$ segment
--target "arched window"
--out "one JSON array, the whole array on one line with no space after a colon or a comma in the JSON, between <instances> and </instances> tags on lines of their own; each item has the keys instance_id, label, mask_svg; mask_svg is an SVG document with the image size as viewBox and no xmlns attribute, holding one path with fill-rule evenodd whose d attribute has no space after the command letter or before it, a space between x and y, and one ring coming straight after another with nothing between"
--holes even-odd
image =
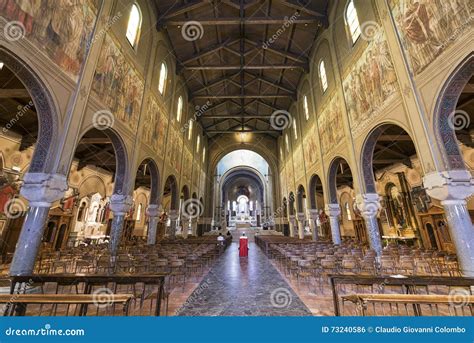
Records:
<instances>
[{"instance_id":1,"label":"arched window","mask_svg":"<svg viewBox=\"0 0 474 343\"><path fill-rule=\"evenodd\" d=\"M297 128L297 124L295 119L293 119L293 123L294 135L295 140L299 139L298 138Z\"/></svg>"},{"instance_id":2,"label":"arched window","mask_svg":"<svg viewBox=\"0 0 474 343\"><path fill-rule=\"evenodd\" d=\"M160 70L158 88L159 92L163 95L165 90L165 87L167 79L167 66L165 62L164 61L161 65Z\"/></svg>"},{"instance_id":3,"label":"arched window","mask_svg":"<svg viewBox=\"0 0 474 343\"><path fill-rule=\"evenodd\" d=\"M191 140L192 136L193 124L193 119L191 119L189 120L188 133L188 140Z\"/></svg>"},{"instance_id":4,"label":"arched window","mask_svg":"<svg viewBox=\"0 0 474 343\"><path fill-rule=\"evenodd\" d=\"M183 109L183 99L181 95L178 99L177 108L177 112L176 114L178 123L179 122L181 122L181 120Z\"/></svg>"},{"instance_id":5,"label":"arched window","mask_svg":"<svg viewBox=\"0 0 474 343\"><path fill-rule=\"evenodd\" d=\"M327 90L328 86L328 83L326 71L324 60L321 60L319 64L319 76L323 93Z\"/></svg>"},{"instance_id":6,"label":"arched window","mask_svg":"<svg viewBox=\"0 0 474 343\"><path fill-rule=\"evenodd\" d=\"M347 220L350 220L348 221L352 220L352 217L350 207L348 202L345 203L345 208Z\"/></svg>"},{"instance_id":7,"label":"arched window","mask_svg":"<svg viewBox=\"0 0 474 343\"><path fill-rule=\"evenodd\" d=\"M206 149L207 148L203 147L203 151L202 160L203 164L205 161L206 153Z\"/></svg>"},{"instance_id":8,"label":"arched window","mask_svg":"<svg viewBox=\"0 0 474 343\"><path fill-rule=\"evenodd\" d=\"M309 109L307 96L305 95L303 99L303 106L306 120L310 119L309 118Z\"/></svg>"},{"instance_id":9,"label":"arched window","mask_svg":"<svg viewBox=\"0 0 474 343\"><path fill-rule=\"evenodd\" d=\"M138 42L140 31L142 19L141 13L139 8L137 4L132 4L131 10L130 11L128 23L127 28L126 37L129 42L132 46L134 48L136 47Z\"/></svg>"},{"instance_id":10,"label":"arched window","mask_svg":"<svg viewBox=\"0 0 474 343\"><path fill-rule=\"evenodd\" d=\"M353 0L349 0L346 10L345 14L346 24L348 25L349 31L351 36L352 44L356 44L355 43L361 34L360 26L358 17L356 9L354 5Z\"/></svg>"},{"instance_id":11,"label":"arched window","mask_svg":"<svg viewBox=\"0 0 474 343\"><path fill-rule=\"evenodd\" d=\"M197 139L196 148L196 152L199 152L200 146L200 137L198 134Z\"/></svg>"},{"instance_id":12,"label":"arched window","mask_svg":"<svg viewBox=\"0 0 474 343\"><path fill-rule=\"evenodd\" d=\"M142 203L139 203L137 208L136 217L136 221L139 222L140 222L142 213Z\"/></svg>"}]
</instances>

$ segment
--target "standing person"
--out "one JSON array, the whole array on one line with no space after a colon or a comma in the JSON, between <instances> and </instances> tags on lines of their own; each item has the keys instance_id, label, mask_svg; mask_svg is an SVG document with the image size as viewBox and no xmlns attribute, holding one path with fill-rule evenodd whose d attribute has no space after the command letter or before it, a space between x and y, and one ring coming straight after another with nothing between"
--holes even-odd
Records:
<instances>
[{"instance_id":1,"label":"standing person","mask_svg":"<svg viewBox=\"0 0 474 343\"><path fill-rule=\"evenodd\" d=\"M219 251L222 253L224 249L224 243L225 239L220 232L217 238Z\"/></svg>"},{"instance_id":2,"label":"standing person","mask_svg":"<svg viewBox=\"0 0 474 343\"><path fill-rule=\"evenodd\" d=\"M243 233L239 240L239 257L247 257L248 255L248 237L246 237L245 233Z\"/></svg>"}]
</instances>

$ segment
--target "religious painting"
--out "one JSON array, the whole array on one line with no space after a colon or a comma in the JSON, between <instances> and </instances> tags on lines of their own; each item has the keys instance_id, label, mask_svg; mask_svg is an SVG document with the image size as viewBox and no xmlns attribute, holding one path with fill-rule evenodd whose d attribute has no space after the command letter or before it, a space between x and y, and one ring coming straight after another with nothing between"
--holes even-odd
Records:
<instances>
[{"instance_id":1,"label":"religious painting","mask_svg":"<svg viewBox=\"0 0 474 343\"><path fill-rule=\"evenodd\" d=\"M187 180L191 180L192 173L192 169L193 165L192 166L193 158L192 154L188 149L184 149L183 156L183 168L184 166L183 173L183 177Z\"/></svg>"},{"instance_id":2,"label":"religious painting","mask_svg":"<svg viewBox=\"0 0 474 343\"><path fill-rule=\"evenodd\" d=\"M182 138L180 133L173 127L172 127L169 133L170 136L168 140L168 151L167 155L169 164L179 173L181 169L182 145Z\"/></svg>"},{"instance_id":3,"label":"religious painting","mask_svg":"<svg viewBox=\"0 0 474 343\"><path fill-rule=\"evenodd\" d=\"M344 129L343 125L342 112L338 96L333 96L327 103L325 107L322 111L318 118L319 133L321 141L322 150L325 154L335 147L343 140L344 136Z\"/></svg>"},{"instance_id":4,"label":"religious painting","mask_svg":"<svg viewBox=\"0 0 474 343\"><path fill-rule=\"evenodd\" d=\"M299 145L299 146L295 148L293 158L294 167L295 177L296 180L300 180L304 175L305 171L303 152L301 145Z\"/></svg>"},{"instance_id":5,"label":"religious painting","mask_svg":"<svg viewBox=\"0 0 474 343\"><path fill-rule=\"evenodd\" d=\"M0 0L0 12L2 17L9 21L5 26L5 37L10 40L18 40L24 37L28 39L42 51L46 52L49 58L65 72L76 81L88 47L97 15L98 8L100 4L98 0L53 1L49 0Z\"/></svg>"},{"instance_id":6,"label":"religious painting","mask_svg":"<svg viewBox=\"0 0 474 343\"><path fill-rule=\"evenodd\" d=\"M304 142L303 146L305 163L308 168L313 166L317 161L318 157L317 142L317 138L314 132L315 132L316 129L314 125L313 125L307 133L307 134L304 138Z\"/></svg>"},{"instance_id":7,"label":"religious painting","mask_svg":"<svg viewBox=\"0 0 474 343\"><path fill-rule=\"evenodd\" d=\"M344 79L343 84L344 94L351 123L352 129L355 131L371 120L374 115L391 96L394 95L397 89L397 80L393 64L383 32L375 33L374 37L360 57L354 64L348 74Z\"/></svg>"},{"instance_id":8,"label":"religious painting","mask_svg":"<svg viewBox=\"0 0 474 343\"><path fill-rule=\"evenodd\" d=\"M159 116L159 108L156 99L152 96L150 96L147 104L147 108L144 114L144 119L142 137L143 141L155 150L157 150L158 146L158 139L160 138L158 135L158 125L157 119Z\"/></svg>"},{"instance_id":9,"label":"religious painting","mask_svg":"<svg viewBox=\"0 0 474 343\"><path fill-rule=\"evenodd\" d=\"M200 182L200 194L204 194L205 190L206 180L207 177L205 172L204 169L201 169Z\"/></svg>"},{"instance_id":10,"label":"religious painting","mask_svg":"<svg viewBox=\"0 0 474 343\"><path fill-rule=\"evenodd\" d=\"M97 95L119 120L128 126L134 131L137 129L144 90L144 85L142 80L138 73L127 60L121 51L119 45L108 35L106 35L95 73L92 88Z\"/></svg>"},{"instance_id":11,"label":"religious painting","mask_svg":"<svg viewBox=\"0 0 474 343\"><path fill-rule=\"evenodd\" d=\"M429 1L401 0L390 0L389 4L399 32L403 45L409 56L410 64L414 74L419 74L458 37L468 28L472 25L473 18L471 14L474 8L474 3L469 0L454 0L450 1L436 0Z\"/></svg>"},{"instance_id":12,"label":"religious painting","mask_svg":"<svg viewBox=\"0 0 474 343\"><path fill-rule=\"evenodd\" d=\"M163 110L159 112L159 119L157 123L157 134L158 138L157 147L157 152L159 157L164 158L164 156L166 148L165 146L167 137L166 137L168 129L168 125L169 121L167 116L164 110Z\"/></svg>"},{"instance_id":13,"label":"religious painting","mask_svg":"<svg viewBox=\"0 0 474 343\"><path fill-rule=\"evenodd\" d=\"M280 173L280 177L281 189L286 191L287 190L287 186L286 177L285 167L284 166Z\"/></svg>"}]
</instances>

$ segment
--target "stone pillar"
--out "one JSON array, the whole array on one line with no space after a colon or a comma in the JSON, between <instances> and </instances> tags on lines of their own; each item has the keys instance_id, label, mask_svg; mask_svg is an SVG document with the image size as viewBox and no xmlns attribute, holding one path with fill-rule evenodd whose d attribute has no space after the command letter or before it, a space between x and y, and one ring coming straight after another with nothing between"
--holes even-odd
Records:
<instances>
[{"instance_id":1,"label":"stone pillar","mask_svg":"<svg viewBox=\"0 0 474 343\"><path fill-rule=\"evenodd\" d=\"M192 235L196 237L197 236L198 222L198 218L192 218L191 221L191 227Z\"/></svg>"},{"instance_id":2,"label":"stone pillar","mask_svg":"<svg viewBox=\"0 0 474 343\"><path fill-rule=\"evenodd\" d=\"M170 222L170 226L168 229L168 237L171 239L175 239L176 235L176 232L178 224L178 211L176 210L170 210L169 215Z\"/></svg>"},{"instance_id":3,"label":"stone pillar","mask_svg":"<svg viewBox=\"0 0 474 343\"><path fill-rule=\"evenodd\" d=\"M35 173L27 173L24 177L24 183L20 191L21 195L29 201L29 209L19 236L14 255L10 268L10 275L24 275L33 274L36 258L38 254L44 229L48 219L49 210L53 203L61 199L68 188L67 185L67 178L63 175L57 174Z\"/></svg>"},{"instance_id":4,"label":"stone pillar","mask_svg":"<svg viewBox=\"0 0 474 343\"><path fill-rule=\"evenodd\" d=\"M465 170L451 170L453 171L435 172L426 174L423 179L423 183L429 196L436 199L440 200L445 210L451 237L455 245L457 256L462 274L466 277L474 277L474 230L467 208L466 199L474 193L474 182L469 171Z\"/></svg>"},{"instance_id":5,"label":"stone pillar","mask_svg":"<svg viewBox=\"0 0 474 343\"><path fill-rule=\"evenodd\" d=\"M313 241L318 241L319 239L319 234L318 229L319 229L317 225L317 220L319 216L319 211L316 209L309 209L310 227L312 231L312 237Z\"/></svg>"},{"instance_id":6,"label":"stone pillar","mask_svg":"<svg viewBox=\"0 0 474 343\"><path fill-rule=\"evenodd\" d=\"M149 219L148 223L147 242L148 245L152 245L156 244L157 228L159 220L160 209L159 206L160 205L152 204L148 206L147 211L147 215Z\"/></svg>"},{"instance_id":7,"label":"stone pillar","mask_svg":"<svg viewBox=\"0 0 474 343\"><path fill-rule=\"evenodd\" d=\"M128 195L116 194L112 194L110 201L110 208L113 213L113 217L111 225L111 229L109 247L110 255L113 261L116 256L118 252L123 231L125 215L129 212L133 202L132 196Z\"/></svg>"},{"instance_id":8,"label":"stone pillar","mask_svg":"<svg viewBox=\"0 0 474 343\"><path fill-rule=\"evenodd\" d=\"M296 219L294 215L290 215L289 218L289 223L290 237L295 237L296 231Z\"/></svg>"},{"instance_id":9,"label":"stone pillar","mask_svg":"<svg viewBox=\"0 0 474 343\"><path fill-rule=\"evenodd\" d=\"M340 245L342 241L341 240L341 236L339 222L339 217L341 213L340 207L338 203L334 204L327 204L325 209L327 214L329 217L332 236L333 243L337 245Z\"/></svg>"},{"instance_id":10,"label":"stone pillar","mask_svg":"<svg viewBox=\"0 0 474 343\"><path fill-rule=\"evenodd\" d=\"M381 207L380 202L380 196L375 193L368 193L366 194L358 194L356 197L356 205L361 214L365 221L367 232L369 238L369 242L371 249L375 251L378 257L382 252L382 242L379 228L378 224L377 217L378 212Z\"/></svg>"},{"instance_id":11,"label":"stone pillar","mask_svg":"<svg viewBox=\"0 0 474 343\"><path fill-rule=\"evenodd\" d=\"M183 216L181 217L182 233L182 235L185 240L188 236L190 223L190 219L185 216Z\"/></svg>"},{"instance_id":12,"label":"stone pillar","mask_svg":"<svg viewBox=\"0 0 474 343\"><path fill-rule=\"evenodd\" d=\"M297 214L298 228L298 235L299 239L304 239L305 220L305 214L303 213L299 213Z\"/></svg>"}]
</instances>

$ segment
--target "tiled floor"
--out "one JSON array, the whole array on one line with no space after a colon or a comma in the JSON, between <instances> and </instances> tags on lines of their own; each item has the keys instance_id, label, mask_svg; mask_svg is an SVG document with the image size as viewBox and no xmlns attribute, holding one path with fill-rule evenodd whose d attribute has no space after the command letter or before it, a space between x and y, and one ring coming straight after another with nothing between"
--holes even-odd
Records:
<instances>
[{"instance_id":1,"label":"tiled floor","mask_svg":"<svg viewBox=\"0 0 474 343\"><path fill-rule=\"evenodd\" d=\"M176 314L184 316L305 316L312 315L310 311L263 253L254 243L250 243L249 258L238 258L238 243L233 243L218 260Z\"/></svg>"}]
</instances>

